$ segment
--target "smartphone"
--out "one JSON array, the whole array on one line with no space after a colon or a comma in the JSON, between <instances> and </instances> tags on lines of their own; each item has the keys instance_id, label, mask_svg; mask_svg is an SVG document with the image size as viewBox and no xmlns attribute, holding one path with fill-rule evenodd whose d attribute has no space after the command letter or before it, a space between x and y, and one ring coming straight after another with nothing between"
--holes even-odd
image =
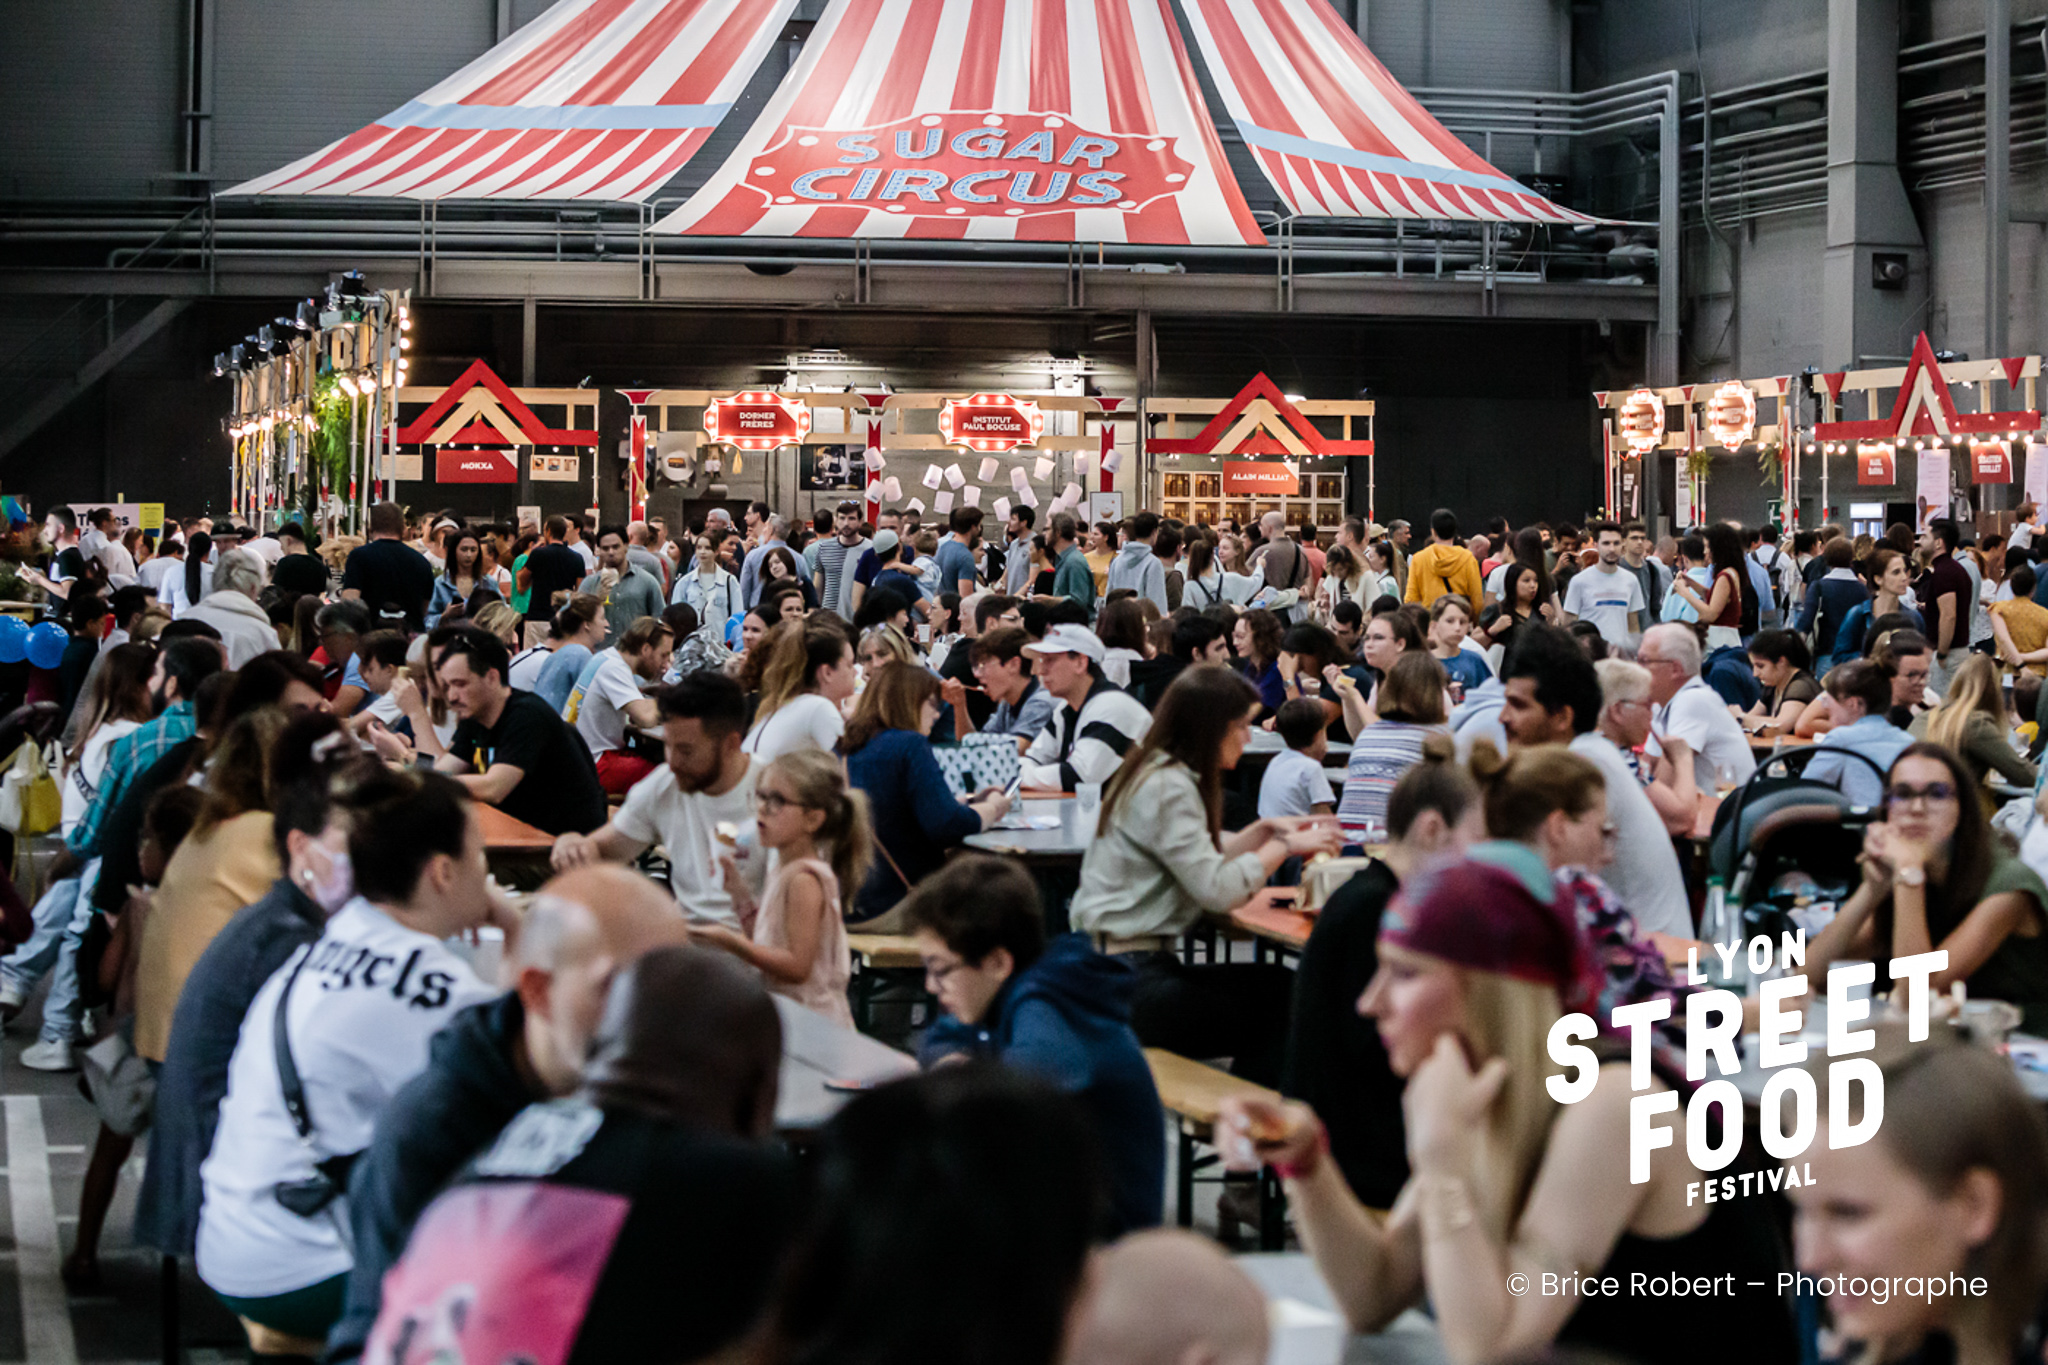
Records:
<instances>
[{"instance_id":1,"label":"smartphone","mask_svg":"<svg viewBox=\"0 0 2048 1365\"><path fill-rule=\"evenodd\" d=\"M1004 791L1005 796L1013 800L1017 798L1021 791L1021 765Z\"/></svg>"}]
</instances>

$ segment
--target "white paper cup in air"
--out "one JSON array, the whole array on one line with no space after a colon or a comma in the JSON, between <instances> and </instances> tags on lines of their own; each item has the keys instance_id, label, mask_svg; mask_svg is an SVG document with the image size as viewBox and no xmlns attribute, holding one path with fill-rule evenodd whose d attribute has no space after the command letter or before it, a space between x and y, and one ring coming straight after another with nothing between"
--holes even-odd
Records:
<instances>
[{"instance_id":1,"label":"white paper cup in air","mask_svg":"<svg viewBox=\"0 0 2048 1365\"><path fill-rule=\"evenodd\" d=\"M1001 463L993 456L983 457L979 465L978 476L978 481L985 483L994 481Z\"/></svg>"},{"instance_id":2,"label":"white paper cup in air","mask_svg":"<svg viewBox=\"0 0 2048 1365\"><path fill-rule=\"evenodd\" d=\"M936 465L928 466L921 481L925 488L935 490L939 488L944 476L943 470Z\"/></svg>"}]
</instances>

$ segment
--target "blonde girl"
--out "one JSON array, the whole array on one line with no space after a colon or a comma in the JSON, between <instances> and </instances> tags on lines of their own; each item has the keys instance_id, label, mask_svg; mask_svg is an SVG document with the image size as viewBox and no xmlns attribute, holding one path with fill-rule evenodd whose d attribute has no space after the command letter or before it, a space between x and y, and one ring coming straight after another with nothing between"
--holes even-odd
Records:
<instances>
[{"instance_id":1,"label":"blonde girl","mask_svg":"<svg viewBox=\"0 0 2048 1365\"><path fill-rule=\"evenodd\" d=\"M699 941L728 950L761 970L769 988L850 1030L854 1026L847 997L850 962L844 919L846 888L857 888L865 878L873 844L872 824L865 794L848 786L841 761L813 747L789 752L769 763L755 784L755 803L759 845L778 854L778 865L757 905L731 858L724 858L725 882L748 936L721 925L692 931Z\"/></svg>"}]
</instances>

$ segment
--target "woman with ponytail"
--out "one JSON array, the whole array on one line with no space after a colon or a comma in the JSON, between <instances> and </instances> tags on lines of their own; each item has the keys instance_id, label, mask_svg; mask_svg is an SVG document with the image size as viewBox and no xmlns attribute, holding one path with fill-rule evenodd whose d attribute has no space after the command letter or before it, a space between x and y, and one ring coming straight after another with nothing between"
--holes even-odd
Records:
<instances>
[{"instance_id":1,"label":"woman with ponytail","mask_svg":"<svg viewBox=\"0 0 2048 1365\"><path fill-rule=\"evenodd\" d=\"M844 888L861 884L871 858L873 831L866 795L848 786L840 761L817 748L791 750L768 764L756 782L755 797L759 845L778 854L778 866L757 906L731 859L725 860L727 888L749 937L724 926L693 929L694 939L734 953L760 970L769 988L850 1030L854 1025L847 997L850 959L844 920Z\"/></svg>"},{"instance_id":2,"label":"woman with ponytail","mask_svg":"<svg viewBox=\"0 0 2048 1365\"><path fill-rule=\"evenodd\" d=\"M183 616L211 591L213 566L208 560L212 550L212 542L209 533L199 531L190 536L181 570L169 572L163 577L159 597L175 619Z\"/></svg>"}]
</instances>

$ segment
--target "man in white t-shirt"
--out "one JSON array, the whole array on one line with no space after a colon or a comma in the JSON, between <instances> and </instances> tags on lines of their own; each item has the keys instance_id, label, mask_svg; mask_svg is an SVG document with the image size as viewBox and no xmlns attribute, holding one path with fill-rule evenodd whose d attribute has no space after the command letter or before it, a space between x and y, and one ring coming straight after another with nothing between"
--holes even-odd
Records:
<instances>
[{"instance_id":1,"label":"man in white t-shirt","mask_svg":"<svg viewBox=\"0 0 2048 1365\"><path fill-rule=\"evenodd\" d=\"M1611 860L1602 868L1588 868L1604 880L1635 919L1639 931L1693 938L1689 903L1680 866L1666 828L1619 749L1596 729L1603 707L1599 675L1576 641L1560 630L1539 626L1524 627L1503 665L1501 724L1516 749L1562 743L1600 769L1604 781L1607 822L1612 831Z\"/></svg>"},{"instance_id":2,"label":"man in white t-shirt","mask_svg":"<svg viewBox=\"0 0 2048 1365\"><path fill-rule=\"evenodd\" d=\"M740 749L745 727L745 697L738 683L723 673L699 670L660 693L659 706L666 762L634 786L608 823L589 835L565 834L556 843L552 861L559 871L599 861L629 863L659 842L669 857L671 890L690 921L741 928L725 880L723 859L730 858L757 893L766 882L766 854L754 844L754 790L759 767Z\"/></svg>"},{"instance_id":3,"label":"man in white t-shirt","mask_svg":"<svg viewBox=\"0 0 2048 1365\"><path fill-rule=\"evenodd\" d=\"M669 659L674 634L664 620L643 616L626 629L614 647L597 652L584 666L563 709L563 718L572 724L592 754L601 786L607 794L624 794L655 768L653 761L627 749L627 727L649 731L659 722L655 700L644 693L643 685L660 679Z\"/></svg>"},{"instance_id":4,"label":"man in white t-shirt","mask_svg":"<svg viewBox=\"0 0 2048 1365\"><path fill-rule=\"evenodd\" d=\"M340 1312L347 1273L351 1267L345 1173L338 1181L332 1162L367 1148L378 1115L396 1091L426 1066L431 1038L456 1012L497 995L445 941L496 916L511 923L512 913L490 888L483 835L469 793L444 774L377 772L348 797L351 857L356 893L326 924L320 938L281 967L255 996L233 1055L212 1152L201 1168L204 1197L195 1247L199 1275L239 1316L291 1337L321 1339ZM287 1050L298 1082L296 1101L289 1099L279 1052ZM282 1017L286 1048L275 1036Z\"/></svg>"},{"instance_id":5,"label":"man in white t-shirt","mask_svg":"<svg viewBox=\"0 0 2048 1365\"><path fill-rule=\"evenodd\" d=\"M1638 632L1648 609L1640 578L1620 567L1623 539L1619 526L1612 522L1601 522L1590 528L1600 557L1597 565L1573 576L1566 591L1564 610L1567 622L1583 619L1592 621L1611 645L1623 645L1631 634Z\"/></svg>"},{"instance_id":6,"label":"man in white t-shirt","mask_svg":"<svg viewBox=\"0 0 2048 1365\"><path fill-rule=\"evenodd\" d=\"M1656 705L1645 754L1670 761L1673 771L1659 776L1679 790L1713 791L1746 782L1756 770L1748 737L1718 694L1700 678L1701 654L1697 635L1687 626L1661 625L1644 634L1637 661L1652 674L1651 701Z\"/></svg>"}]
</instances>

